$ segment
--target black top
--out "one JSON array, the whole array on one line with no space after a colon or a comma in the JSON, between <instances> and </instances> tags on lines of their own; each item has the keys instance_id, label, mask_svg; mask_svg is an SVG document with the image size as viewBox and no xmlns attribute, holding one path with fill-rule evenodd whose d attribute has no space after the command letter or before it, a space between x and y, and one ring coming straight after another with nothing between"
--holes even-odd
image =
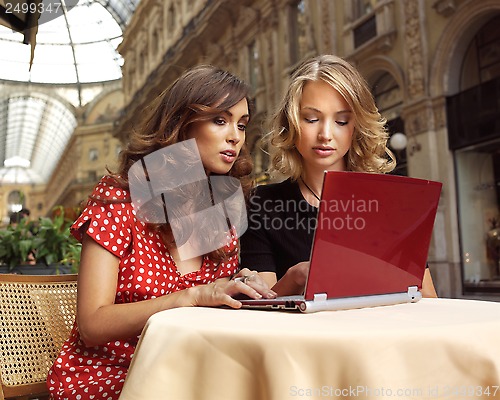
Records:
<instances>
[{"instance_id":1,"label":"black top","mask_svg":"<svg viewBox=\"0 0 500 400\"><path fill-rule=\"evenodd\" d=\"M297 263L310 260L311 247L316 226L317 208L312 206L304 199L297 182L287 180L282 183L258 186L250 199L248 215L248 228L241 238L241 267L262 272L275 272L279 280L289 268Z\"/></svg>"}]
</instances>

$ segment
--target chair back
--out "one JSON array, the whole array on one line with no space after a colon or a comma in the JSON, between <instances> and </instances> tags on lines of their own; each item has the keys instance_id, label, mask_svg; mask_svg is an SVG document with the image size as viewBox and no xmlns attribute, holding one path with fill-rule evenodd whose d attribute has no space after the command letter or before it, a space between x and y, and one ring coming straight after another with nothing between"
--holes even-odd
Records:
<instances>
[{"instance_id":1,"label":"chair back","mask_svg":"<svg viewBox=\"0 0 500 400\"><path fill-rule=\"evenodd\" d=\"M0 274L0 378L1 384L0 399L24 396L41 395L47 394L46 380L48 372L58 354L63 342L69 337L75 318L76 312L77 274L61 275L28 275Z\"/></svg>"}]
</instances>

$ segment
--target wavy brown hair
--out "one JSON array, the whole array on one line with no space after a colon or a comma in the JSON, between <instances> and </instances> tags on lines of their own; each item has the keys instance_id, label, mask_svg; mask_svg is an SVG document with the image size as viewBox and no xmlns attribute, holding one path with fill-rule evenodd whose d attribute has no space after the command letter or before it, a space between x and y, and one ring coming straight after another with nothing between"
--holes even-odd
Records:
<instances>
[{"instance_id":1,"label":"wavy brown hair","mask_svg":"<svg viewBox=\"0 0 500 400\"><path fill-rule=\"evenodd\" d=\"M299 121L300 105L303 89L306 83L312 81L322 81L328 84L340 93L351 109L354 116L355 128L350 149L346 155L346 162L347 170L366 172L389 172L395 168L395 157L387 147L388 134L385 128L386 121L379 112L366 82L359 72L348 62L341 58L333 55L320 55L304 61L295 71L292 75L288 89L277 111L271 119L271 129L269 134L265 136L271 155L271 170L279 172L288 178L295 180L299 178L302 172L302 158L296 147L300 134L300 125Z\"/></svg>"},{"instance_id":2,"label":"wavy brown hair","mask_svg":"<svg viewBox=\"0 0 500 400\"><path fill-rule=\"evenodd\" d=\"M110 171L118 186L129 191L128 173L133 164L152 153L165 147L188 139L187 134L191 125L196 122L210 120L231 108L243 99L246 99L250 109L250 89L247 84L229 72L210 65L201 65L190 69L183 74L155 99L145 111L145 115L141 122L131 133L128 145L120 154L120 160L118 169L114 174ZM245 143L230 171L226 175L239 179L246 199L251 187L251 180L249 176L252 170L252 161ZM153 230L158 232L167 246L173 246L173 234L169 223L163 224L148 223ZM234 254L222 248L208 254L210 260L221 261Z\"/></svg>"}]
</instances>

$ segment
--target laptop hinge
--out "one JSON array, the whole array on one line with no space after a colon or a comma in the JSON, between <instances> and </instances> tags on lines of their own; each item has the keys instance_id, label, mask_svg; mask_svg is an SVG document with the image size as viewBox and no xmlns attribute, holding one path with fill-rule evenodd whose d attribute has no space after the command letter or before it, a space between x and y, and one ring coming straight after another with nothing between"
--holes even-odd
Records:
<instances>
[{"instance_id":1,"label":"laptop hinge","mask_svg":"<svg viewBox=\"0 0 500 400\"><path fill-rule=\"evenodd\" d=\"M408 295L412 297L413 297L419 293L418 287L416 286L412 286L408 287Z\"/></svg>"},{"instance_id":2,"label":"laptop hinge","mask_svg":"<svg viewBox=\"0 0 500 400\"><path fill-rule=\"evenodd\" d=\"M314 301L323 301L327 300L327 294L325 293L317 293L319 294L314 294L313 302Z\"/></svg>"}]
</instances>

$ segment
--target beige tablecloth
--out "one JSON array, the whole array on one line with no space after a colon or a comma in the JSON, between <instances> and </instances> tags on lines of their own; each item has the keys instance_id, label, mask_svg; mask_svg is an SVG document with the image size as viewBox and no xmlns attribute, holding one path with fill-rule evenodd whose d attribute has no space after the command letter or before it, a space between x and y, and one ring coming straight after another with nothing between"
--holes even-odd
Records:
<instances>
[{"instance_id":1,"label":"beige tablecloth","mask_svg":"<svg viewBox=\"0 0 500 400\"><path fill-rule=\"evenodd\" d=\"M280 312L199 308L184 308L165 311L151 317L144 330L120 398L124 400L241 400L342 398L365 399L500 399L500 303L444 299L424 299L417 303L356 310L302 314Z\"/></svg>"}]
</instances>

